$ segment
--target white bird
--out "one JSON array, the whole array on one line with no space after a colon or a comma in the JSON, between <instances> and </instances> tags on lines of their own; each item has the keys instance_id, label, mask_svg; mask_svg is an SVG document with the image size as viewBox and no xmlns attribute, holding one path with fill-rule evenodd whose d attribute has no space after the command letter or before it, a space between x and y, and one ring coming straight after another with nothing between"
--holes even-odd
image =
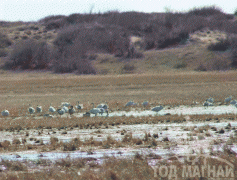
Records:
<instances>
[{"instance_id":1,"label":"white bird","mask_svg":"<svg viewBox=\"0 0 237 180\"><path fill-rule=\"evenodd\" d=\"M211 97L206 100L207 101L211 103L215 102L214 101L214 98Z\"/></svg>"},{"instance_id":2,"label":"white bird","mask_svg":"<svg viewBox=\"0 0 237 180\"><path fill-rule=\"evenodd\" d=\"M102 111L105 109L101 108L94 108L94 103L91 104L93 104L93 108L89 111L91 114L95 114L95 116L99 113L104 113Z\"/></svg>"},{"instance_id":3,"label":"white bird","mask_svg":"<svg viewBox=\"0 0 237 180\"><path fill-rule=\"evenodd\" d=\"M211 103L207 100L206 100L203 105L205 108L209 106L213 106L213 103Z\"/></svg>"},{"instance_id":4,"label":"white bird","mask_svg":"<svg viewBox=\"0 0 237 180\"><path fill-rule=\"evenodd\" d=\"M125 107L137 105L132 101L129 101L125 106Z\"/></svg>"},{"instance_id":5,"label":"white bird","mask_svg":"<svg viewBox=\"0 0 237 180\"><path fill-rule=\"evenodd\" d=\"M69 110L68 107L64 106L61 108L66 112L64 113L68 113Z\"/></svg>"},{"instance_id":6,"label":"white bird","mask_svg":"<svg viewBox=\"0 0 237 180\"><path fill-rule=\"evenodd\" d=\"M49 111L49 112L54 113L56 111L54 107L51 105L50 104Z\"/></svg>"},{"instance_id":7,"label":"white bird","mask_svg":"<svg viewBox=\"0 0 237 180\"><path fill-rule=\"evenodd\" d=\"M229 103L231 101L232 97L232 96L227 97L229 98L225 98L224 102L227 103Z\"/></svg>"},{"instance_id":8,"label":"white bird","mask_svg":"<svg viewBox=\"0 0 237 180\"><path fill-rule=\"evenodd\" d=\"M79 104L79 101L78 101L76 106L75 106L78 111L82 109L83 109L83 104Z\"/></svg>"},{"instance_id":9,"label":"white bird","mask_svg":"<svg viewBox=\"0 0 237 180\"><path fill-rule=\"evenodd\" d=\"M8 110L4 110L1 112L2 116L9 116L9 111Z\"/></svg>"},{"instance_id":10,"label":"white bird","mask_svg":"<svg viewBox=\"0 0 237 180\"><path fill-rule=\"evenodd\" d=\"M37 113L41 113L42 111L42 106L37 105L36 110Z\"/></svg>"},{"instance_id":11,"label":"white bird","mask_svg":"<svg viewBox=\"0 0 237 180\"><path fill-rule=\"evenodd\" d=\"M149 105L149 102L147 101L145 101L141 104L145 107Z\"/></svg>"},{"instance_id":12,"label":"white bird","mask_svg":"<svg viewBox=\"0 0 237 180\"><path fill-rule=\"evenodd\" d=\"M237 100L234 100L230 101L230 104L235 105L237 102Z\"/></svg>"},{"instance_id":13,"label":"white bird","mask_svg":"<svg viewBox=\"0 0 237 180\"><path fill-rule=\"evenodd\" d=\"M203 103L204 108L205 107L208 107L208 103L209 104L207 100Z\"/></svg>"},{"instance_id":14,"label":"white bird","mask_svg":"<svg viewBox=\"0 0 237 180\"><path fill-rule=\"evenodd\" d=\"M70 103L66 102L62 102L61 105L62 106L66 106L67 107L71 106Z\"/></svg>"},{"instance_id":15,"label":"white bird","mask_svg":"<svg viewBox=\"0 0 237 180\"><path fill-rule=\"evenodd\" d=\"M60 116L64 114L65 112L63 109L59 108L58 107L57 111Z\"/></svg>"},{"instance_id":16,"label":"white bird","mask_svg":"<svg viewBox=\"0 0 237 180\"><path fill-rule=\"evenodd\" d=\"M108 105L106 104L100 104L96 107L99 108L104 108L102 109L106 110L108 109Z\"/></svg>"},{"instance_id":17,"label":"white bird","mask_svg":"<svg viewBox=\"0 0 237 180\"><path fill-rule=\"evenodd\" d=\"M35 109L32 107L31 106L29 103L29 109L28 110L30 114L31 114L35 113Z\"/></svg>"},{"instance_id":18,"label":"white bird","mask_svg":"<svg viewBox=\"0 0 237 180\"><path fill-rule=\"evenodd\" d=\"M70 106L69 111L68 111L71 116L73 113L75 113L75 108L74 110L73 106Z\"/></svg>"},{"instance_id":19,"label":"white bird","mask_svg":"<svg viewBox=\"0 0 237 180\"><path fill-rule=\"evenodd\" d=\"M163 106L157 106L153 108L150 110L157 112L157 113L163 109Z\"/></svg>"},{"instance_id":20,"label":"white bird","mask_svg":"<svg viewBox=\"0 0 237 180\"><path fill-rule=\"evenodd\" d=\"M149 102L148 101L145 101L142 103L144 111L146 108L147 107L149 106Z\"/></svg>"}]
</instances>

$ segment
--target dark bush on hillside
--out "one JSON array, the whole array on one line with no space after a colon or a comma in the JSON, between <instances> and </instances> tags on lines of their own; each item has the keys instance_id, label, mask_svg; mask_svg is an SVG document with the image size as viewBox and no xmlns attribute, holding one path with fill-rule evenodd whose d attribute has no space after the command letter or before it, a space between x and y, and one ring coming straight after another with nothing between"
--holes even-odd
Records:
<instances>
[{"instance_id":1,"label":"dark bush on hillside","mask_svg":"<svg viewBox=\"0 0 237 180\"><path fill-rule=\"evenodd\" d=\"M59 28L63 27L65 23L63 19L55 19L57 20L52 20L47 22L46 24L45 22L45 30L59 29Z\"/></svg>"},{"instance_id":2,"label":"dark bush on hillside","mask_svg":"<svg viewBox=\"0 0 237 180\"><path fill-rule=\"evenodd\" d=\"M24 69L22 70L29 69L44 69L48 68L49 64L50 56L50 51L48 46L46 42L39 42L32 39L28 39L30 40L23 40L14 45L13 49L11 53L8 57L8 61L6 62L5 67L8 69Z\"/></svg>"},{"instance_id":3,"label":"dark bush on hillside","mask_svg":"<svg viewBox=\"0 0 237 180\"><path fill-rule=\"evenodd\" d=\"M0 48L4 48L10 46L12 43L9 39L5 34L0 33Z\"/></svg>"},{"instance_id":4,"label":"dark bush on hillside","mask_svg":"<svg viewBox=\"0 0 237 180\"><path fill-rule=\"evenodd\" d=\"M53 71L56 73L68 73L75 72L79 74L95 74L96 72L92 65L91 64L87 55L87 43L82 41L78 36L77 38L76 28L74 29L72 25L71 27L65 29L60 32L59 33L54 43L57 49L55 53L55 59L53 65Z\"/></svg>"},{"instance_id":5,"label":"dark bush on hillside","mask_svg":"<svg viewBox=\"0 0 237 180\"><path fill-rule=\"evenodd\" d=\"M129 58L135 58L142 57L142 54L135 51L135 49L130 45L129 34L122 28L118 26L110 25L88 24L79 24L77 25L72 25L68 27L63 29L59 32L54 44L57 48L55 55L54 72L61 72L63 73L76 72L80 74L95 74L96 72L90 63L90 54L101 53L109 53L113 54L118 57Z\"/></svg>"},{"instance_id":6,"label":"dark bush on hillside","mask_svg":"<svg viewBox=\"0 0 237 180\"><path fill-rule=\"evenodd\" d=\"M170 32L167 37L162 40L161 38L159 42L158 40L157 48L165 48L170 46L184 43L189 37L188 31L187 33L185 30L181 30L180 32Z\"/></svg>"},{"instance_id":7,"label":"dark bush on hillside","mask_svg":"<svg viewBox=\"0 0 237 180\"><path fill-rule=\"evenodd\" d=\"M9 22L4 21L0 21L0 26L3 27L9 27L11 23Z\"/></svg>"},{"instance_id":8,"label":"dark bush on hillside","mask_svg":"<svg viewBox=\"0 0 237 180\"><path fill-rule=\"evenodd\" d=\"M122 67L122 71L124 71L121 73L132 73L136 68L133 64L127 63Z\"/></svg>"},{"instance_id":9,"label":"dark bush on hillside","mask_svg":"<svg viewBox=\"0 0 237 180\"><path fill-rule=\"evenodd\" d=\"M27 28L30 30L35 30L33 31L39 30L39 27L34 25L32 25Z\"/></svg>"},{"instance_id":10,"label":"dark bush on hillside","mask_svg":"<svg viewBox=\"0 0 237 180\"><path fill-rule=\"evenodd\" d=\"M224 31L232 33L237 32L237 29L236 31L235 26L233 29L233 24L237 24L235 22L231 21L230 21L225 17L227 16L219 15L213 15L208 18L208 23L207 28L208 26L210 30L217 30Z\"/></svg>"},{"instance_id":11,"label":"dark bush on hillside","mask_svg":"<svg viewBox=\"0 0 237 180\"><path fill-rule=\"evenodd\" d=\"M143 46L145 50L154 49L152 48L160 49L184 43L189 37L189 33L184 29L180 29L170 30L166 29L166 30L154 31L154 33L151 33L145 36L145 38L144 42L142 46Z\"/></svg>"},{"instance_id":12,"label":"dark bush on hillside","mask_svg":"<svg viewBox=\"0 0 237 180\"><path fill-rule=\"evenodd\" d=\"M210 6L212 7L205 7L199 8L195 8L187 13L189 15L203 16L206 17L213 15L222 14L224 14L221 9L215 6Z\"/></svg>"},{"instance_id":13,"label":"dark bush on hillside","mask_svg":"<svg viewBox=\"0 0 237 180\"><path fill-rule=\"evenodd\" d=\"M159 18L146 23L143 26L144 34L144 42L142 47L147 50L155 48L164 48L186 42L189 37L189 33L191 33L195 31L200 30L208 25L208 20L204 17L197 16L193 15L189 16L185 14L179 13L165 13L162 20L161 16L160 18Z\"/></svg>"},{"instance_id":14,"label":"dark bush on hillside","mask_svg":"<svg viewBox=\"0 0 237 180\"><path fill-rule=\"evenodd\" d=\"M49 22L49 21L53 21L65 18L67 16L61 15L51 15L53 16L48 16L44 18L39 20L40 23L45 23L45 24Z\"/></svg>"},{"instance_id":15,"label":"dark bush on hillside","mask_svg":"<svg viewBox=\"0 0 237 180\"><path fill-rule=\"evenodd\" d=\"M6 57L7 55L7 51L4 49L0 49L0 57Z\"/></svg>"},{"instance_id":16,"label":"dark bush on hillside","mask_svg":"<svg viewBox=\"0 0 237 180\"><path fill-rule=\"evenodd\" d=\"M95 19L97 18L97 14L72 14L66 17L65 18L65 22L71 24L86 23L90 23Z\"/></svg>"},{"instance_id":17,"label":"dark bush on hillside","mask_svg":"<svg viewBox=\"0 0 237 180\"><path fill-rule=\"evenodd\" d=\"M131 12L125 12L121 13L117 12L107 12L98 17L98 19L97 21L102 24L117 25L122 27L128 30L134 34L140 36L142 32L143 26L143 24L149 21L153 18L153 15L147 13Z\"/></svg>"},{"instance_id":18,"label":"dark bush on hillside","mask_svg":"<svg viewBox=\"0 0 237 180\"><path fill-rule=\"evenodd\" d=\"M230 48L231 44L228 39L221 39L219 42L210 44L208 47L208 50L213 51L225 51Z\"/></svg>"},{"instance_id":19,"label":"dark bush on hillside","mask_svg":"<svg viewBox=\"0 0 237 180\"><path fill-rule=\"evenodd\" d=\"M77 41L77 38L75 43L74 41L74 43L69 45L69 44L64 47L57 47L57 49L54 56L53 67L53 71L56 73L68 73L75 72L78 74L96 74L96 72L89 60L88 55L87 57L86 52L87 50L85 45L80 42Z\"/></svg>"},{"instance_id":20,"label":"dark bush on hillside","mask_svg":"<svg viewBox=\"0 0 237 180\"><path fill-rule=\"evenodd\" d=\"M223 30L228 33L233 34L237 34L237 21L232 22L226 21L223 22L223 28L224 26Z\"/></svg>"},{"instance_id":21,"label":"dark bush on hillside","mask_svg":"<svg viewBox=\"0 0 237 180\"><path fill-rule=\"evenodd\" d=\"M216 71L214 70L218 71L229 70L231 69L231 61L229 59L219 58L215 58L217 59L212 59L207 62L200 62L200 65L194 70L201 71Z\"/></svg>"},{"instance_id":22,"label":"dark bush on hillside","mask_svg":"<svg viewBox=\"0 0 237 180\"><path fill-rule=\"evenodd\" d=\"M107 26L91 24L87 25L78 24L80 25L70 26L64 29L60 32L59 33L54 43L59 49L63 49L65 47L79 42L83 44L86 46L87 52L92 52L109 53L126 57L130 48L129 35L124 29L118 26L114 26L108 25Z\"/></svg>"},{"instance_id":23,"label":"dark bush on hillside","mask_svg":"<svg viewBox=\"0 0 237 180\"><path fill-rule=\"evenodd\" d=\"M228 49L230 49L230 55L228 58L224 55L223 57L222 54L217 54L219 55L215 57L217 58L210 59L206 62L200 62L200 64L196 69L196 70L201 71L220 70L226 70L233 69L237 68L237 37L234 33L233 35L229 35L229 37L225 40L222 39L220 42L213 44L211 44L208 48L209 50L220 51L224 51Z\"/></svg>"},{"instance_id":24,"label":"dark bush on hillside","mask_svg":"<svg viewBox=\"0 0 237 180\"><path fill-rule=\"evenodd\" d=\"M208 27L209 23L209 22L206 17L197 16L193 15L189 16L187 14L180 19L180 23L179 25L187 31L187 32L192 33L196 31L200 30L206 27Z\"/></svg>"}]
</instances>

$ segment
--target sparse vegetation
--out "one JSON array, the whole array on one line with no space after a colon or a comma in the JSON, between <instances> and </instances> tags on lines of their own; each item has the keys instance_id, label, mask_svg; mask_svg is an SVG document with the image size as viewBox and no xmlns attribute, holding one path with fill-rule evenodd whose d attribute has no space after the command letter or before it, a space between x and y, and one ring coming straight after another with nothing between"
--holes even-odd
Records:
<instances>
[{"instance_id":1,"label":"sparse vegetation","mask_svg":"<svg viewBox=\"0 0 237 180\"><path fill-rule=\"evenodd\" d=\"M7 37L8 36L2 33L0 33L0 48L4 48L10 46L12 44L11 40Z\"/></svg>"},{"instance_id":2,"label":"sparse vegetation","mask_svg":"<svg viewBox=\"0 0 237 180\"><path fill-rule=\"evenodd\" d=\"M224 39L222 39L216 43L213 43L208 46L208 50L215 51L225 51L229 49L231 45L232 44L228 41L230 40Z\"/></svg>"},{"instance_id":3,"label":"sparse vegetation","mask_svg":"<svg viewBox=\"0 0 237 180\"><path fill-rule=\"evenodd\" d=\"M28 69L52 70L57 73L96 74L104 74L143 73L153 71L157 72L164 67L169 67L172 71L189 70L209 71L214 70L227 70L236 68L236 55L233 36L237 33L237 22L233 21L234 15L226 14L219 8L215 6L195 8L186 13L175 13L171 11L164 13L151 13L125 12L111 11L103 13L93 14L72 14L68 16L59 15L46 17L37 22L32 23L22 22L0 22L0 28L4 28L4 33L1 33L0 39L5 42L0 43L4 47L0 47L0 57L8 56L7 60L3 60L5 69L23 70ZM16 50L17 45L22 44L22 50L27 49L24 42L33 40L33 38L36 42L45 40L45 49L41 48L41 52L46 50L49 57L37 58L38 55L33 55L37 60L30 58L26 58L24 66L12 67L12 55ZM198 31L207 33L204 35L200 34L198 38L202 40L202 45L207 45L209 50L214 51L214 55L207 51L202 54L197 55L199 51L203 52L204 47L194 43L197 39L190 37ZM219 37L217 42L213 41L203 43L205 38L211 35L214 40L217 29L220 33L224 33L231 37L227 39ZM107 62L103 61L99 64L96 57L100 54L107 54L112 55ZM137 69L127 71L123 61L134 61L130 63ZM153 50L157 52L155 62L144 61L151 58L154 54L146 50ZM171 51L166 56L164 50ZM180 54L173 53L179 49ZM32 64L31 59L38 62ZM189 41L195 44L190 46ZM200 46L197 48L192 48L192 46ZM206 60L209 55L210 62ZM37 63L42 65L37 68ZM133 37L138 38L135 42ZM220 55L219 51L225 52ZM147 66L154 67L149 69ZM9 48L6 50L1 48ZM189 52L187 56L186 50Z\"/></svg>"},{"instance_id":4,"label":"sparse vegetation","mask_svg":"<svg viewBox=\"0 0 237 180\"><path fill-rule=\"evenodd\" d=\"M14 70L17 69L23 69L21 70L29 69L33 70L34 69L45 69L49 68L50 52L50 50L46 42L39 42L32 39L28 39L30 40L23 40L14 45L13 49L8 58L8 60L5 65L5 68Z\"/></svg>"}]
</instances>

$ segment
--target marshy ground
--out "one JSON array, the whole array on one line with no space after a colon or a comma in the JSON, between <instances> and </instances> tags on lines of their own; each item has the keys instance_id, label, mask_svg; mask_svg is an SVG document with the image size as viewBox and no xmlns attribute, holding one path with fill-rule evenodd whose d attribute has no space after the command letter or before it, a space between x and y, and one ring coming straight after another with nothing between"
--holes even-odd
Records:
<instances>
[{"instance_id":1,"label":"marshy ground","mask_svg":"<svg viewBox=\"0 0 237 180\"><path fill-rule=\"evenodd\" d=\"M110 113L118 111L144 111L144 107L140 104L147 99L151 105L147 109L159 105L164 105L164 110L171 110L181 105L204 108L201 104L208 98L212 96L215 100L215 107L224 107L224 99L230 95L235 96L236 85L236 71L227 71L225 72L188 72L153 74L114 75L96 76L78 76L71 74L58 75L47 72L28 72L21 73L3 72L0 79L1 83L0 92L1 109L9 109L10 117L0 119L1 155L1 178L16 177L20 179L41 177L48 178L62 177L66 179L75 178L103 179L107 177L132 176L123 172L119 173L116 168L124 169L129 167L138 168L144 178L152 176L150 179L154 178L153 166L170 157L179 154L197 154L201 153L208 154L224 155L236 150L236 113L230 114L208 115L168 115L162 116L153 114L149 116L80 117L76 114L71 117L67 116L62 117L58 116L51 118L42 117L48 110L50 104L56 108L63 102L69 102L75 106L78 99L85 107L78 113L83 113L92 108L92 101L96 104L107 102ZM39 105L43 107L43 113L28 115L28 104L34 106ZM138 103L138 107L124 108L125 104L131 100ZM113 163L117 165L103 174L100 170L105 169Z\"/></svg>"}]
</instances>

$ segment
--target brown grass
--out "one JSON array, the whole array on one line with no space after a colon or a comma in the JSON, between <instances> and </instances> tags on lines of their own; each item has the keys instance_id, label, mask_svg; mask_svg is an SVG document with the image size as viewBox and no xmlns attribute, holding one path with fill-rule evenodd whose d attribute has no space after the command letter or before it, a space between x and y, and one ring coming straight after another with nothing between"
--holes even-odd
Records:
<instances>
[{"instance_id":1,"label":"brown grass","mask_svg":"<svg viewBox=\"0 0 237 180\"><path fill-rule=\"evenodd\" d=\"M141 118L133 117L111 117L107 118L101 117L84 117L78 118L74 117L70 118L63 118L57 117L52 119L44 118L39 119L29 118L11 119L13 118L0 119L0 129L3 130L17 131L20 130L36 128L42 128L46 129L51 128L57 128L61 129L65 127L70 128L70 127L89 128L98 128L102 127L118 125L123 124L144 124L149 123L147 124L154 123L154 124L161 123L166 123L167 121L170 123L184 123L187 121L185 116L173 115L171 116L157 116L139 117ZM213 120L235 120L237 115L231 114L224 114L222 115L193 115L189 116L189 121L202 122ZM203 130L200 127L200 133L207 128L202 126Z\"/></svg>"},{"instance_id":2,"label":"brown grass","mask_svg":"<svg viewBox=\"0 0 237 180\"><path fill-rule=\"evenodd\" d=\"M108 148L129 147L156 147L157 145L164 146L168 148L171 146L175 146L176 143L172 141L167 137L160 141L157 141L158 134L145 133L143 138L137 138L132 136L132 133L128 133L124 130L122 130L120 135L124 135L121 141L114 140L111 136L107 136L107 139L104 141L96 141L92 136L84 141L82 141L77 137L73 138L70 142L63 142L58 140L58 138L54 137L54 134L51 134L50 143L49 145L45 144L38 138L34 138L34 136L30 136L29 140L32 141L39 142L36 144L30 144L23 138L20 142L18 139L14 139L12 143L8 141L4 141L0 143L0 151L2 152L31 150L46 151L52 151L56 150L65 151L73 151L78 150L82 147L85 148L90 147L94 147L108 149ZM17 131L19 127L18 123L24 122L19 133L24 133L28 132L23 129L40 128L45 131L44 129L53 128L63 129L63 132L75 127L79 129L86 128L84 129L93 128L102 129L108 126L118 125L123 124L138 124L149 123L147 124L155 123L166 123L168 119L170 123L185 123L185 117L175 115L177 116L144 117L139 119L134 117L116 117L106 118L102 117L92 118L74 118L70 119L62 118L54 119L55 124L50 121L46 120L41 121L40 119L32 121L32 120L23 121L19 119L15 120L3 120L2 127L0 128L10 131ZM229 115L195 115L189 117L189 121L204 122L208 119L208 120L216 121L216 119L223 120L231 120L235 119L235 115L228 114ZM206 136L210 136L210 133L208 131L212 127L206 126L197 128L193 127L183 129L186 130L191 131L188 135L190 136L190 140L193 140L193 136L197 136L197 138L202 139ZM232 137L228 142L235 142L236 137ZM95 133L102 133L101 130L96 130ZM60 133L61 131L57 132ZM212 143L216 144L215 142Z\"/></svg>"},{"instance_id":3,"label":"brown grass","mask_svg":"<svg viewBox=\"0 0 237 180\"><path fill-rule=\"evenodd\" d=\"M91 109L91 102L98 103L107 101L111 110L116 110L118 101L118 108L122 109L124 107L125 103L132 99L136 102L142 103L145 99L154 105L169 105L192 104L194 100L202 103L205 99L211 96L215 99L216 102L220 101L223 102L224 98L231 94L234 95L237 87L237 72L233 71L229 71L227 72L206 72L198 73L192 72L174 73L152 74L109 76L77 76L69 74L67 75L56 75L48 73L36 73L32 72L26 73L19 73L3 72L0 76L0 102L1 100L0 109L8 109L12 117L22 115L26 115L29 103L34 107L39 104L43 106L44 112L48 110L50 103L56 107L61 104L62 101L68 101L75 105L77 100L84 104L85 110Z\"/></svg>"},{"instance_id":4,"label":"brown grass","mask_svg":"<svg viewBox=\"0 0 237 180\"><path fill-rule=\"evenodd\" d=\"M124 179L160 179L161 177L158 171L157 177L154 177L154 167L148 166L148 160L153 159L160 160L157 165L161 166L162 165L170 167L172 165L176 166L177 169L177 177L182 177L182 168L177 168L177 167L190 166L194 169L194 165L200 168L205 164L218 167L219 166L226 167L227 163L222 162L215 158L205 158L201 156L195 164L192 164L194 159L197 156L191 156L190 160L184 159L184 162L179 161L179 159L174 156L167 159L162 159L162 157L152 154L150 154L147 156L137 153L135 156L128 159L110 158L106 158L102 164L98 165L95 160L89 159L84 159L80 158L76 159L72 159L69 157L59 160L54 163L47 161L42 160L36 163L36 168L41 170L33 171L28 166L32 163L24 162L23 163L17 162L17 163L5 160L0 163L6 167L7 167L8 171L4 173L0 172L0 176L6 179L20 179L18 180L27 179L38 179L39 177L42 179L71 179L90 179L88 180L95 179L117 179L115 180ZM215 156L221 158L230 162L234 165L235 170L237 166L236 161L236 154L226 146L223 148L223 152L212 152L211 156ZM169 179L167 178L161 178L164 179ZM201 152L199 155L203 154Z\"/></svg>"}]
</instances>

